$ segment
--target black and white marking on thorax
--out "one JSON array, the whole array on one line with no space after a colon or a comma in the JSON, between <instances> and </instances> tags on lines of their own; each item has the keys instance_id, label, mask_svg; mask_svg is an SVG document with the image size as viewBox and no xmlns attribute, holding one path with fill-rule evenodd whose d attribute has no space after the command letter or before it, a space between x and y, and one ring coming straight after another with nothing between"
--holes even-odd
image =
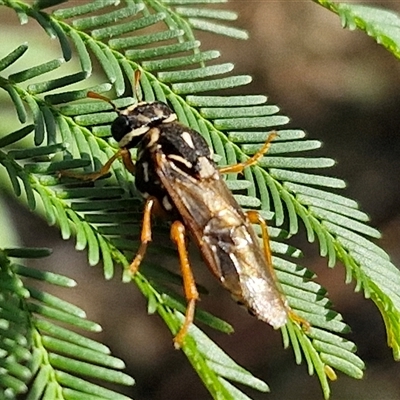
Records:
<instances>
[{"instance_id":1,"label":"black and white marking on thorax","mask_svg":"<svg viewBox=\"0 0 400 400\"><path fill-rule=\"evenodd\" d=\"M216 171L215 165L212 159L212 153L203 138L189 128L177 122L163 122L156 126L150 128L138 145L138 158L136 162L136 188L141 192L144 197L153 196L161 200L161 204L166 211L170 211L174 208L173 203L159 179L157 166L156 155L159 154L169 162L173 168L196 179L207 178L214 176L219 177Z\"/></svg>"},{"instance_id":2,"label":"black and white marking on thorax","mask_svg":"<svg viewBox=\"0 0 400 400\"><path fill-rule=\"evenodd\" d=\"M157 172L156 154L160 154L170 163L173 168L196 179L219 178L212 156L211 151L204 139L195 131L177 121L177 116L165 103L161 102L146 103L142 102L123 110L113 123L111 128L114 139L117 140L120 148L128 148L138 147L135 177L135 183L138 190L145 198L152 196L156 197L166 211L170 211L174 208L173 203L161 182Z\"/></svg>"}]
</instances>

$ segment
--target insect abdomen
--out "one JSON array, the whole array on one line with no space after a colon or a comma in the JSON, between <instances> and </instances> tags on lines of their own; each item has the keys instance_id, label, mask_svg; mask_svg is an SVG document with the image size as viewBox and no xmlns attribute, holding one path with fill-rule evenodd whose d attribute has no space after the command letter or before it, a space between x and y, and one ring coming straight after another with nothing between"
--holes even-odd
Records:
<instances>
[{"instance_id":1,"label":"insect abdomen","mask_svg":"<svg viewBox=\"0 0 400 400\"><path fill-rule=\"evenodd\" d=\"M224 210L223 214L214 216L209 222L203 232L203 240L213 249L214 261L220 272L219 278L223 286L231 292L233 298L239 303L247 307L252 314L271 325L276 329L284 325L287 320L287 306L276 286L276 282L269 272L264 253L261 248L258 237L244 214L242 218L229 210Z\"/></svg>"}]
</instances>

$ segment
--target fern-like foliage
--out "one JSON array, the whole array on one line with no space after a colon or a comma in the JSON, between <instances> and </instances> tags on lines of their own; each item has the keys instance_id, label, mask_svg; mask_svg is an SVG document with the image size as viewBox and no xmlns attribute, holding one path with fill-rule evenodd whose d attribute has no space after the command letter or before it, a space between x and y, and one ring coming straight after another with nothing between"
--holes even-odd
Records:
<instances>
[{"instance_id":1,"label":"fern-like foliage","mask_svg":"<svg viewBox=\"0 0 400 400\"><path fill-rule=\"evenodd\" d=\"M356 280L356 290L361 290L378 305L386 324L389 340L396 359L400 358L400 275L385 252L371 242L368 237L377 238L380 233L367 225L368 217L358 209L356 202L331 191L345 187L342 180L311 172L334 165L331 159L308 156L308 152L320 147L320 142L306 139L303 131L281 129L289 120L262 95L222 96L220 90L247 85L252 79L246 75L232 75L232 63L218 64L219 51L203 51L194 34L197 28L244 39L246 33L221 21L234 19L234 13L193 5L199 1L127 0L118 5L114 0L95 1L45 12L44 8L59 1L37 1L32 7L26 3L2 0L0 4L13 8L22 22L35 18L50 36L58 39L64 59L68 61L76 51L82 71L47 81L46 73L60 68L60 60L52 60L8 76L4 70L24 55L28 45L22 45L0 60L0 87L6 90L14 104L21 124L27 123L27 108L34 122L0 138L0 162L6 169L16 196L24 192L30 209L36 210L38 198L43 205L49 225L59 225L63 239L75 236L77 250L87 249L91 266L103 261L105 278L112 278L116 263L127 267L138 245L141 217L141 203L134 189L133 178L119 163L113 167L114 177L91 184L83 183L70 178L59 179L57 171L82 167L87 170L97 169L114 154L116 145L110 137L110 124L117 116L108 103L91 100L75 102L86 98L88 90L102 93L114 88L117 96L116 106L122 108L134 102L133 98L124 96L131 88L134 71L141 70L140 90L145 101L159 100L169 102L181 121L201 133L218 156L221 166L242 161L259 149L272 128L279 133L268 154L257 166L246 169L244 177L231 175L226 182L243 208L257 208L268 219L273 212L274 228L270 228L274 263L281 286L292 308L312 325L308 331L290 321L282 330L285 347L291 345L298 363L305 358L310 374L317 373L326 399L330 393L328 378L335 378L334 368L356 378L362 378L363 363L355 354L355 345L339 336L349 330L340 315L331 309L324 289L312 279L314 274L296 263L301 251L286 244L286 238L297 233L302 222L310 242L318 241L321 254L332 268L339 259L347 269L346 282ZM193 326L182 349L215 399L248 398L228 381L243 383L264 391L268 387L237 365L208 339L197 327ZM148 300L148 312L158 312L174 335L179 330L185 305L184 300L165 286L166 282L180 282L178 277L157 266L145 262L133 280ZM199 309L196 319L226 333L232 329L228 324ZM110 82L93 87L85 82L92 72L95 59ZM17 149L15 144L33 132L35 147ZM172 247L152 246L149 251L173 253ZM42 76L42 82L26 85L26 80ZM79 82L84 89L69 88ZM205 3L217 3L221 1L209 0Z\"/></svg>"},{"instance_id":2,"label":"fern-like foliage","mask_svg":"<svg viewBox=\"0 0 400 400\"><path fill-rule=\"evenodd\" d=\"M86 319L85 312L80 308L35 287L34 281L44 281L48 285L56 285L69 288L76 285L75 281L63 276L26 267L12 260L16 258L37 258L50 254L48 249L28 249L0 249L1 294L0 299L0 345L1 361L0 390L1 398L11 399L20 394L29 392L26 399L65 399L72 398L129 400L125 396L88 381L89 378L127 385L133 385L133 379L119 370L125 367L123 361L111 356L107 347L78 333L70 328L95 332L102 330L99 325Z\"/></svg>"},{"instance_id":3,"label":"fern-like foliage","mask_svg":"<svg viewBox=\"0 0 400 400\"><path fill-rule=\"evenodd\" d=\"M358 4L333 2L328 0L312 0L318 3L339 15L343 27L353 30L358 29L364 30L368 35L372 37L398 58L400 58L400 16L395 12L389 10Z\"/></svg>"}]
</instances>

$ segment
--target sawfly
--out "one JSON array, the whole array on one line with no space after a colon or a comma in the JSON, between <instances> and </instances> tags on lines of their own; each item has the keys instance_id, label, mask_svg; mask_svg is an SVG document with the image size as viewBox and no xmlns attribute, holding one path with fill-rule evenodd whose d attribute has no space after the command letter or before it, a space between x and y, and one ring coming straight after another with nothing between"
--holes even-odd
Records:
<instances>
[{"instance_id":1,"label":"sawfly","mask_svg":"<svg viewBox=\"0 0 400 400\"><path fill-rule=\"evenodd\" d=\"M110 100L91 91L87 96L103 100L111 104L118 115L111 125L112 136L118 142L119 150L98 172L86 175L84 179L94 180L107 173L115 160L121 158L125 166L135 177L135 185L145 200L139 249L130 266L132 274L137 272L152 236L151 225L152 214L156 211L168 216L171 221L170 235L177 248L187 304L184 322L174 339L175 347L180 347L194 318L195 305L199 297L189 260L186 244L188 235L192 238L200 251L204 261L212 273L237 302L245 306L249 312L277 329L285 325L292 312L278 286L273 268L266 222L256 211L243 211L225 184L222 174L238 173L255 164L267 151L277 133L270 133L267 140L259 151L245 162L220 168L214 163L212 151L202 136L196 131L180 123L171 108L164 102L139 102L122 110L117 109ZM262 245L252 225L257 224L261 227ZM129 150L137 147L137 159L133 162Z\"/></svg>"}]
</instances>

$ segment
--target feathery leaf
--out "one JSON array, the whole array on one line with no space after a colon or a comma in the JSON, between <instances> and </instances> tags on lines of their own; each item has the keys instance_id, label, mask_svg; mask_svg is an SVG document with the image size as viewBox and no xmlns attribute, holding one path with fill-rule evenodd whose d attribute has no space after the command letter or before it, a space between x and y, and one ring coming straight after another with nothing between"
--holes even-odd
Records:
<instances>
[{"instance_id":1,"label":"feathery leaf","mask_svg":"<svg viewBox=\"0 0 400 400\"><path fill-rule=\"evenodd\" d=\"M129 91L124 84L132 81L133 71L141 70L140 90L145 101L161 100L170 103L181 122L200 132L216 153L220 165L242 162L255 153L267 138L271 129L278 133L268 153L257 165L246 169L243 176L232 175L226 180L241 206L259 208L262 214L274 214L272 223L287 230L270 228L271 244L278 279L293 310L313 325L307 332L291 321L282 331L285 345L292 345L297 363L305 358L310 374L316 371L326 399L330 392L327 378L335 368L355 378L361 378L364 365L355 354L355 346L338 335L349 331L339 314L332 311L324 289L310 278L314 275L294 261L301 253L285 243L286 236L296 234L304 222L309 241L318 241L321 255L327 258L332 268L338 259L345 265L347 282L355 278L357 290L361 290L376 303L385 321L390 345L396 358L400 358L400 273L390 262L387 254L364 236L379 237L378 232L366 225L367 219L355 202L330 191L344 188L344 181L314 171L333 166L334 162L328 158L308 156L308 152L321 147L318 141L306 139L303 130L283 129L289 120L262 95L224 96L219 91L248 84L252 79L246 75L234 75L232 63L210 64L221 55L217 50L203 51L192 29L211 30L215 33L244 38L247 33L219 22L235 19L234 13L204 7L197 13L198 3L211 4L220 0L184 0L127 2L119 6L115 0L103 0L56 10L49 14L42 10L55 1L38 1L35 7L10 3L23 21L26 14L37 20L50 37L58 38L64 60L72 58L71 48L75 48L82 70L56 79L46 79L46 72L60 68L62 62L53 60L6 77L2 72L0 85L11 97L22 123L26 120L25 104L34 122L34 148L15 149L7 147L30 134L32 127L23 128L0 139L0 162L6 168L17 197L24 188L29 207L35 209L38 200L45 204L47 222L59 225L64 239L75 233L77 250L88 249L89 264L93 265L103 260L105 278L112 278L115 264L128 265L138 244L137 239L140 229L140 204L133 186L133 177L117 162L113 167L113 177L90 184L56 176L56 171L84 167L87 171L97 169L115 152L115 141L110 138L110 124L116 115L109 103L101 102L68 103L86 98L88 90L100 93L110 90L112 82L118 97ZM63 390L71 397L91 395L105 398L109 395L64 372L51 373L56 366L62 365L70 372L79 369L93 376L94 372L124 383L132 382L118 372L109 373L102 365L93 370L90 363L100 357L88 342L74 335L74 345L68 345L64 328L45 326L44 320L34 317L36 333L46 329L56 333L40 339L40 347L32 354L21 345L14 348L21 360L31 357L35 375L34 390L54 398L64 381L69 388ZM212 346L193 325L184 350L214 398L247 398L224 379L248 384L260 390L268 388L223 356L218 360L213 359ZM154 274L145 262L143 268L152 278L152 284L140 273L133 279L148 301L148 309L159 313L175 335L182 320L178 311L186 307L180 298L164 289L163 282L172 278L162 267ZM18 279L3 280L21 298L35 295L41 302L28 304L24 311L94 330L99 326L84 320L77 310L47 295L25 289ZM10 374L7 386L24 392L26 371L10 363ZM340 10L348 23L361 23L352 11L357 11L370 24L375 24L369 11L359 6L350 9L340 5ZM87 81L96 59L110 83L92 87ZM0 71L15 63L27 50L25 44L0 60ZM198 310L198 320L228 332L229 327L216 318ZM55 348L68 347L63 356L52 354L45 365L41 365L45 345ZM76 360L77 351L83 342L90 346L83 360ZM6 316L19 323L23 314L5 309ZM43 82L24 87L25 80L40 76ZM133 102L127 97L115 102L118 108ZM387 38L381 31L377 33L367 25L367 29L379 38ZM161 247L155 251L171 252L170 247ZM69 85L79 82L80 89L71 89ZM65 86L63 93L48 93ZM111 366L116 360L105 358ZM15 274L19 274L22 267L16 267ZM16 311L15 303L7 306Z\"/></svg>"},{"instance_id":2,"label":"feathery leaf","mask_svg":"<svg viewBox=\"0 0 400 400\"><path fill-rule=\"evenodd\" d=\"M11 258L34 258L48 255L48 249L0 249L0 288L1 292L0 307L1 318L8 328L0 330L0 350L3 356L0 362L3 372L0 381L0 397L12 399L21 394L25 394L27 399L45 398L51 393L54 398L67 399L64 393L72 388L77 396L86 396L89 392L93 399L116 399L127 400L129 398L81 378L83 376L128 385L134 384L133 379L119 370L125 367L122 361L109 355L110 351L107 347L69 329L80 328L91 331L99 331L101 326L87 320L83 310L55 296L36 288L32 284L32 279L42 281L49 285L59 285L72 288L76 283L69 278L52 273L35 270L15 263ZM25 277L31 278L29 285L25 283ZM58 326L61 321L65 327ZM71 374L64 373L68 370Z\"/></svg>"}]
</instances>

